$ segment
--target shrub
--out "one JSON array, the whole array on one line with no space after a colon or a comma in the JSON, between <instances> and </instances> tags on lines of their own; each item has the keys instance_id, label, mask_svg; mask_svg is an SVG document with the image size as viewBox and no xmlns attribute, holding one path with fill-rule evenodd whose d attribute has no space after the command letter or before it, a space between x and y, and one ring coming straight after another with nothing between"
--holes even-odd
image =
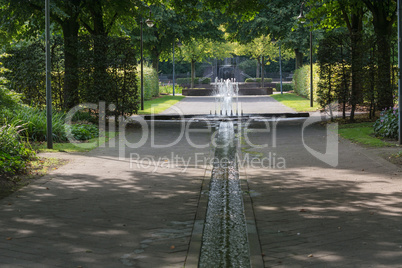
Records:
<instances>
[{"instance_id":1,"label":"shrub","mask_svg":"<svg viewBox=\"0 0 402 268\"><path fill-rule=\"evenodd\" d=\"M211 82L211 78L207 78L196 77L194 80L194 84L210 84ZM178 84L183 85L190 85L191 83L191 78L177 78L176 81Z\"/></svg>"},{"instance_id":2,"label":"shrub","mask_svg":"<svg viewBox=\"0 0 402 268\"><path fill-rule=\"evenodd\" d=\"M35 152L31 149L29 144L21 139L19 133L23 132L23 126L18 126L7 124L0 128L0 177L6 178L24 172L26 169L28 161L32 159L35 156Z\"/></svg>"},{"instance_id":3,"label":"shrub","mask_svg":"<svg viewBox=\"0 0 402 268\"><path fill-rule=\"evenodd\" d=\"M85 124L79 125L81 124L76 124L71 126L71 132L76 140L88 140L99 136L99 132L97 126L89 124Z\"/></svg>"},{"instance_id":4,"label":"shrub","mask_svg":"<svg viewBox=\"0 0 402 268\"><path fill-rule=\"evenodd\" d=\"M257 82L261 83L262 79L261 81L261 78L248 78L244 81L247 82ZM264 83L270 83L272 82L272 78L264 78Z\"/></svg>"},{"instance_id":5,"label":"shrub","mask_svg":"<svg viewBox=\"0 0 402 268\"><path fill-rule=\"evenodd\" d=\"M171 85L164 85L166 86L161 86L159 89L160 93L169 94L173 94L173 86ZM175 93L180 94L182 94L182 87L176 84L175 87Z\"/></svg>"},{"instance_id":6,"label":"shrub","mask_svg":"<svg viewBox=\"0 0 402 268\"><path fill-rule=\"evenodd\" d=\"M18 106L20 101L21 95L21 94L15 92L7 89L6 87L0 85L0 107L1 109L8 108L14 108Z\"/></svg>"},{"instance_id":7,"label":"shrub","mask_svg":"<svg viewBox=\"0 0 402 268\"><path fill-rule=\"evenodd\" d=\"M294 87L292 83L284 83L283 82L282 87L283 92L293 91L294 89ZM280 92L281 88L280 90L280 83L277 83L276 86L276 91Z\"/></svg>"},{"instance_id":8,"label":"shrub","mask_svg":"<svg viewBox=\"0 0 402 268\"><path fill-rule=\"evenodd\" d=\"M294 90L298 95L303 96L307 98L310 98L310 65L306 65L296 70L294 75L293 78ZM318 84L319 79L318 72L318 67L315 63L313 66L313 89L314 99L316 99L316 92Z\"/></svg>"},{"instance_id":9,"label":"shrub","mask_svg":"<svg viewBox=\"0 0 402 268\"><path fill-rule=\"evenodd\" d=\"M156 70L151 67L147 66L144 66L144 75L143 73L144 81L144 98L145 100L149 100L155 97L159 96L159 78L157 73ZM141 83L140 74L140 70L138 67L137 75L138 91L140 95L140 87Z\"/></svg>"},{"instance_id":10,"label":"shrub","mask_svg":"<svg viewBox=\"0 0 402 268\"><path fill-rule=\"evenodd\" d=\"M379 136L387 138L398 138L398 110L397 108L393 108L389 107L391 108L385 110L380 113L380 117L375 123L373 127L374 127L374 135Z\"/></svg>"}]
</instances>

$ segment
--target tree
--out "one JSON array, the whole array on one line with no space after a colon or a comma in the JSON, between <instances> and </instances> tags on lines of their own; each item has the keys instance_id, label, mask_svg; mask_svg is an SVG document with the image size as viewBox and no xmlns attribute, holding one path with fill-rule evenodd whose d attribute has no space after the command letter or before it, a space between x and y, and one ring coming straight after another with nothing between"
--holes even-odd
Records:
<instances>
[{"instance_id":1,"label":"tree","mask_svg":"<svg viewBox=\"0 0 402 268\"><path fill-rule=\"evenodd\" d=\"M310 1L311 11L307 16L316 23L316 27L329 30L330 29L345 27L348 30L350 38L351 78L351 90L350 99L351 109L350 120L353 121L357 104L362 102L363 97L361 80L363 69L363 56L362 52L363 32L363 20L365 12L365 7L361 0L346 0L332 1L328 0L326 1Z\"/></svg>"},{"instance_id":2,"label":"tree","mask_svg":"<svg viewBox=\"0 0 402 268\"><path fill-rule=\"evenodd\" d=\"M271 61L275 61L279 56L279 48L276 42L268 35L256 38L249 43L244 45L238 44L235 51L236 55L246 55L258 61L258 62L262 67L261 79L262 83L261 86L264 87L264 67L268 62L268 65ZM282 56L285 59L290 59L291 57L290 52L285 50Z\"/></svg>"},{"instance_id":3,"label":"tree","mask_svg":"<svg viewBox=\"0 0 402 268\"><path fill-rule=\"evenodd\" d=\"M71 107L78 103L78 94L77 90L78 86L77 45L79 27L78 17L81 10L82 0L73 0L69 1L63 1L51 2L50 14L52 21L56 22L61 28L64 40L65 69L64 80L64 103L66 109ZM13 19L4 24L0 25L3 31L11 31L8 40L12 39L13 34L24 33L30 33L34 38L44 30L43 23L39 24L44 18L44 1L36 0L1 0L2 7L0 15L1 20L4 21L10 18L10 14L13 14Z\"/></svg>"},{"instance_id":4,"label":"tree","mask_svg":"<svg viewBox=\"0 0 402 268\"><path fill-rule=\"evenodd\" d=\"M363 1L372 14L373 18L372 22L377 39L377 45L378 49L377 53L378 73L378 77L377 86L379 95L378 104L378 108L381 109L388 108L393 106L393 92L391 84L391 39L393 27L392 27L397 17L397 4L396 0L386 0L382 1L374 0L363 0Z\"/></svg>"},{"instance_id":5,"label":"tree","mask_svg":"<svg viewBox=\"0 0 402 268\"><path fill-rule=\"evenodd\" d=\"M302 65L304 53L308 48L308 38L309 36L307 27L297 27L298 24L297 17L300 11L300 1L296 0L272 1L264 0L260 0L259 5L261 8L258 13L251 20L243 20L231 19L226 25L226 30L229 34L229 40L233 41L237 41L243 44L250 42L258 37L269 35L274 38L281 41L281 43L285 49L290 49L294 51L296 60L296 69Z\"/></svg>"},{"instance_id":6,"label":"tree","mask_svg":"<svg viewBox=\"0 0 402 268\"><path fill-rule=\"evenodd\" d=\"M198 40L194 38L189 41L184 43L181 49L180 47L182 60L191 63L191 88L195 87L194 86L195 72L195 63L203 61L209 58L213 58L222 59L231 56L232 51L231 44L229 43L214 42L208 39L202 40Z\"/></svg>"}]
</instances>

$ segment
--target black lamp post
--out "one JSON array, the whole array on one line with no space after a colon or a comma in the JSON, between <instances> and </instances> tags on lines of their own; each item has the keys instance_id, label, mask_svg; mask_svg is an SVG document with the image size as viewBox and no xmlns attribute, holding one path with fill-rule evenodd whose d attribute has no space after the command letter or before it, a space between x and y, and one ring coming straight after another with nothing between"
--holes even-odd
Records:
<instances>
[{"instance_id":1,"label":"black lamp post","mask_svg":"<svg viewBox=\"0 0 402 268\"><path fill-rule=\"evenodd\" d=\"M141 110L144 110L144 97L143 78L143 18L141 17L140 27L140 31L141 55ZM148 27L153 27L154 23L152 20L148 19L144 22L146 23ZM151 15L151 10L150 12L150 17Z\"/></svg>"},{"instance_id":2,"label":"black lamp post","mask_svg":"<svg viewBox=\"0 0 402 268\"><path fill-rule=\"evenodd\" d=\"M310 25L310 107L313 107L313 69L312 48L312 28ZM300 14L298 17L298 19L301 23L305 23L306 19L304 16L303 11L304 1L301 5L301 9Z\"/></svg>"}]
</instances>

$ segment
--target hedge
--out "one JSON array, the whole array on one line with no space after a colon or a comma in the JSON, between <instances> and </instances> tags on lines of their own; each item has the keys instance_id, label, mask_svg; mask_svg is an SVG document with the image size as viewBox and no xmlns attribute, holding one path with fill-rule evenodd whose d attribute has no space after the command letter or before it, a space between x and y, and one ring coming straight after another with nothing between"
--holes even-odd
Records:
<instances>
[{"instance_id":1,"label":"hedge","mask_svg":"<svg viewBox=\"0 0 402 268\"><path fill-rule=\"evenodd\" d=\"M144 98L145 100L149 100L155 97L159 96L159 78L157 73L156 70L148 66L144 66L143 70L144 70L143 76L144 78ZM137 75L137 79L138 87L140 90L140 71L138 68Z\"/></svg>"},{"instance_id":2,"label":"hedge","mask_svg":"<svg viewBox=\"0 0 402 268\"><path fill-rule=\"evenodd\" d=\"M244 81L247 82L261 82L261 78L248 78ZM270 83L272 82L272 78L264 78L264 83Z\"/></svg>"},{"instance_id":3,"label":"hedge","mask_svg":"<svg viewBox=\"0 0 402 268\"><path fill-rule=\"evenodd\" d=\"M296 70L293 77L294 90L298 95L303 96L307 98L310 98L310 65L306 65ZM318 86L319 78L318 71L318 67L315 63L313 66L313 89L314 99L316 99L316 94Z\"/></svg>"},{"instance_id":4,"label":"hedge","mask_svg":"<svg viewBox=\"0 0 402 268\"><path fill-rule=\"evenodd\" d=\"M194 84L210 84L211 82L211 78L206 78L196 77L194 80ZM176 81L178 84L183 85L187 84L191 84L191 78L177 78Z\"/></svg>"},{"instance_id":5,"label":"hedge","mask_svg":"<svg viewBox=\"0 0 402 268\"><path fill-rule=\"evenodd\" d=\"M293 83L284 83L283 82L282 87L283 92L293 91L294 90L294 86ZM281 91L280 87L280 83L277 83L276 86L276 91L280 92Z\"/></svg>"}]
</instances>

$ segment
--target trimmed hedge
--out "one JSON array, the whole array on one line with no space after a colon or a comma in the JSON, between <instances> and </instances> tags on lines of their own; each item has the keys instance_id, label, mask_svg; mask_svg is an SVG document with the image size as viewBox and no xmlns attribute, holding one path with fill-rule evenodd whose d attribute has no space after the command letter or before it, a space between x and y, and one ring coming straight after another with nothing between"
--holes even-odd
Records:
<instances>
[{"instance_id":1,"label":"trimmed hedge","mask_svg":"<svg viewBox=\"0 0 402 268\"><path fill-rule=\"evenodd\" d=\"M206 78L196 77L194 80L194 84L210 84L211 82L211 78ZM176 81L178 84L183 85L187 84L191 84L191 78L177 78Z\"/></svg>"},{"instance_id":2,"label":"trimmed hedge","mask_svg":"<svg viewBox=\"0 0 402 268\"><path fill-rule=\"evenodd\" d=\"M159 78L157 73L156 70L151 67L147 66L144 66L144 75L143 73L144 81L144 98L145 100L149 100L155 97L159 96ZM140 82L141 84L140 75L140 69L138 69L137 72L138 91L140 95Z\"/></svg>"},{"instance_id":3,"label":"trimmed hedge","mask_svg":"<svg viewBox=\"0 0 402 268\"><path fill-rule=\"evenodd\" d=\"M248 78L244 81L247 82L261 82L261 78ZM272 82L272 78L264 78L264 83L270 83Z\"/></svg>"},{"instance_id":4,"label":"trimmed hedge","mask_svg":"<svg viewBox=\"0 0 402 268\"><path fill-rule=\"evenodd\" d=\"M293 91L294 90L294 86L293 83L284 83L283 82L282 87L283 92ZM280 92L281 88L280 90L280 83L277 83L276 86L276 91Z\"/></svg>"},{"instance_id":5,"label":"trimmed hedge","mask_svg":"<svg viewBox=\"0 0 402 268\"><path fill-rule=\"evenodd\" d=\"M298 95L303 96L307 98L310 98L310 66L308 65L304 65L304 66L296 70L293 77L294 90ZM314 98L316 101L317 95L316 96L318 85L319 80L318 69L318 65L314 63L313 68L313 90Z\"/></svg>"}]
</instances>

